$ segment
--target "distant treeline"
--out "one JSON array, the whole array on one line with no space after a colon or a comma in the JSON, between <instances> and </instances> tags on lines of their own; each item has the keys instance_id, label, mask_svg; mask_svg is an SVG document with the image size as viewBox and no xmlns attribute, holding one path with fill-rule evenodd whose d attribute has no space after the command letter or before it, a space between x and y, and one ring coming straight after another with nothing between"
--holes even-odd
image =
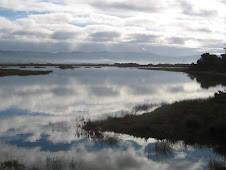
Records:
<instances>
[{"instance_id":1,"label":"distant treeline","mask_svg":"<svg viewBox=\"0 0 226 170\"><path fill-rule=\"evenodd\" d=\"M114 66L121 67L188 67L191 65L189 64L146 64L130 63L114 63Z\"/></svg>"},{"instance_id":2,"label":"distant treeline","mask_svg":"<svg viewBox=\"0 0 226 170\"><path fill-rule=\"evenodd\" d=\"M189 66L189 71L211 71L223 73L226 73L226 54L221 54L221 57L218 56L214 54L205 53L203 54L202 54L200 59L197 62L197 64L192 63L190 67Z\"/></svg>"}]
</instances>

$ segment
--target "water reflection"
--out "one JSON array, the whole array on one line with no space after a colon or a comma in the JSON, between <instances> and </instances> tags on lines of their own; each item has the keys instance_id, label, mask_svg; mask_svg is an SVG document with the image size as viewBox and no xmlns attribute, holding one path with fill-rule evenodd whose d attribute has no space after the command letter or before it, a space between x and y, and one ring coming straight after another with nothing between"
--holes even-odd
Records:
<instances>
[{"instance_id":1,"label":"water reflection","mask_svg":"<svg viewBox=\"0 0 226 170\"><path fill-rule=\"evenodd\" d=\"M195 79L199 84L200 82L201 87L207 89L211 87L214 87L219 85L226 86L226 80L225 76L217 75L206 74L194 73L189 73L188 76L193 80Z\"/></svg>"},{"instance_id":2,"label":"water reflection","mask_svg":"<svg viewBox=\"0 0 226 170\"><path fill-rule=\"evenodd\" d=\"M94 141L81 140L75 141L69 144L52 144L51 146L59 147L60 149L51 151L51 150L40 149L38 146L34 147L19 147L15 145L2 143L0 149L1 153L1 160L5 159L6 155L11 155L11 159L12 158L22 162L25 161L32 165L40 165L45 166L47 161L59 160L60 162L64 162L64 166L60 169L66 169L65 167L69 167L71 160L75 162L79 163L79 165L85 169L150 169L150 167L153 169L200 169L205 163L205 157L212 158L212 159L217 157L209 150L205 148L201 149L190 147L185 148L182 143L177 143L169 146L170 148L170 152L167 157L157 149L160 142L153 139L146 140L130 137L132 136L121 135L121 140L117 147L108 147L108 145ZM65 148L67 145L71 145L66 151ZM155 148L151 153L149 150L150 148ZM45 137L43 140L47 140ZM42 167L43 170L46 167ZM26 137L23 139L26 140Z\"/></svg>"},{"instance_id":3,"label":"water reflection","mask_svg":"<svg viewBox=\"0 0 226 170\"><path fill-rule=\"evenodd\" d=\"M1 100L0 107L0 111L8 110L12 108L17 108L21 110L25 110L31 113L40 113L60 115L89 114L91 117L96 118L100 117L107 113L116 113L122 110L130 109L135 105L142 103L152 103L171 102L189 98L199 98L208 97L218 90L222 90L222 86L218 86L207 90L201 88L199 84L191 80L182 73L178 73L155 71L151 71L132 69L103 68L99 69L92 68L88 69L80 68L81 69L69 70L61 70L55 69L53 73L49 75L41 76L17 77L17 76L1 78L0 91L0 98L5 100Z\"/></svg>"},{"instance_id":4,"label":"water reflection","mask_svg":"<svg viewBox=\"0 0 226 170\"><path fill-rule=\"evenodd\" d=\"M148 158L151 159L156 159L157 157L157 160L161 160L165 158L168 159L173 157L174 156L173 153L173 148L171 146L170 142L166 141L162 140L164 141L158 141L153 144L148 145L146 148L147 148Z\"/></svg>"},{"instance_id":5,"label":"water reflection","mask_svg":"<svg viewBox=\"0 0 226 170\"><path fill-rule=\"evenodd\" d=\"M64 169L76 168L85 169L151 169L193 169L199 169L205 162L205 157L210 158L218 157L209 149L205 148L199 149L191 147L185 148L181 143L169 144L153 139L143 139L121 134L106 133L102 134L85 134L80 128L83 122L83 117L88 117L92 119L100 119L105 118L108 114L120 115L123 110L132 110L141 113L154 108L163 102L170 102L190 98L198 98L212 96L217 90L222 90L222 86L219 86L207 89L202 89L198 83L192 80L182 73L178 73L155 71L151 71L132 69L104 68L98 69L92 68L88 69L82 68L71 70L64 70L54 69L53 73L48 75L21 77L15 76L0 78L0 154L0 162L12 158L19 161L26 162L30 165L45 166L41 169L47 169L53 166L55 162L61 162L60 167L63 165ZM163 154L165 152L167 156Z\"/></svg>"}]
</instances>

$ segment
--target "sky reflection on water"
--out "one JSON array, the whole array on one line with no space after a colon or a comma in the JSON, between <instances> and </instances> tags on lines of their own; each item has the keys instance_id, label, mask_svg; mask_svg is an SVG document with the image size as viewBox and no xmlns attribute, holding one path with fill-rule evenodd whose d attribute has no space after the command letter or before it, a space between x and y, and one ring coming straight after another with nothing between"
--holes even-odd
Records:
<instances>
[{"instance_id":1,"label":"sky reflection on water","mask_svg":"<svg viewBox=\"0 0 226 170\"><path fill-rule=\"evenodd\" d=\"M213 93L222 88L221 85L207 90L201 88L199 84L187 77L187 75L182 73L177 73L158 71L152 71L132 69L105 68L99 69L91 68L89 69L83 68L72 70L61 70L55 69L52 74L41 76L36 76L20 77L16 76L2 77L0 87L0 95L1 99L0 108L1 111L17 108L22 110L26 110L31 113L43 113L47 114L60 115L89 114L90 117L94 118L109 113L116 113L122 110L130 109L137 104L144 103L152 103L171 102L189 98L201 98L213 95Z\"/></svg>"},{"instance_id":2,"label":"sky reflection on water","mask_svg":"<svg viewBox=\"0 0 226 170\"><path fill-rule=\"evenodd\" d=\"M47 156L58 156L66 160L74 158L82 164L87 169L91 167L91 169L151 169L188 169L200 169L205 162L205 158L216 157L211 150L205 148L201 149L195 149L191 147L186 149L180 144L173 144L174 151L170 158L162 159L155 155L147 153L147 148L155 144L156 140L151 138L147 140L119 134L120 142L113 146L81 135L77 135L77 127L74 120L80 115L94 119L100 119L105 117L110 114L121 114L121 110L131 110L136 104L171 102L184 99L201 98L211 96L217 91L223 89L222 85L207 89L202 89L196 81L190 79L186 74L169 72L132 69L104 68L99 69L91 68L81 68L73 70L66 70L52 69L55 71L48 75L20 77L18 76L0 77L0 92L0 156L2 160L7 156L4 155L10 155L18 159L24 159L28 162L32 163L45 162ZM54 131L50 126L51 121L53 123L59 122L65 125L65 130Z\"/></svg>"}]
</instances>

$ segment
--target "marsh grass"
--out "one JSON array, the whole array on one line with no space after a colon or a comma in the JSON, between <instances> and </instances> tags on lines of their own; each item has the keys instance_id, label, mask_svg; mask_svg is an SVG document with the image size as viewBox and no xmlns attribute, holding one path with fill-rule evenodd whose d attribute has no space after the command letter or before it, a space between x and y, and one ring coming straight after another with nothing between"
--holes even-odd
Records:
<instances>
[{"instance_id":1,"label":"marsh grass","mask_svg":"<svg viewBox=\"0 0 226 170\"><path fill-rule=\"evenodd\" d=\"M115 134L104 134L103 137L102 142L111 146L117 145L120 141L119 135Z\"/></svg>"},{"instance_id":2,"label":"marsh grass","mask_svg":"<svg viewBox=\"0 0 226 170\"><path fill-rule=\"evenodd\" d=\"M150 103L152 104L144 103L138 104L133 107L131 111L131 114L139 115L147 112L151 112L158 108L159 107L160 107L166 104L167 103L161 102L163 103Z\"/></svg>"},{"instance_id":3,"label":"marsh grass","mask_svg":"<svg viewBox=\"0 0 226 170\"><path fill-rule=\"evenodd\" d=\"M77 116L69 122L63 122L63 121L52 123L54 122L49 122L49 126L51 127L53 134L54 132L65 133L73 133L74 136L79 139L84 138L88 138L88 139L97 141L101 143L102 144L106 144L112 146L117 145L120 141L120 136L114 133L104 133L98 130L93 130L87 131L83 129L84 125L87 124L91 123L91 119L80 116Z\"/></svg>"},{"instance_id":4,"label":"marsh grass","mask_svg":"<svg viewBox=\"0 0 226 170\"><path fill-rule=\"evenodd\" d=\"M157 104L150 104L144 103L146 104L139 104L133 107L132 112L135 113L142 111L149 111L147 110L160 106Z\"/></svg>"},{"instance_id":5,"label":"marsh grass","mask_svg":"<svg viewBox=\"0 0 226 170\"><path fill-rule=\"evenodd\" d=\"M58 122L54 123L50 122L49 123L50 128L51 126L52 132L56 132L54 131L59 132L69 132L70 127L67 122L64 122L60 121L62 122Z\"/></svg>"},{"instance_id":6,"label":"marsh grass","mask_svg":"<svg viewBox=\"0 0 226 170\"><path fill-rule=\"evenodd\" d=\"M0 170L83 170L85 169L81 162L77 161L73 158L69 159L69 160L63 157L59 156L54 156L50 157L47 157L45 161L43 162L39 162L38 164L40 165L29 165L23 162L21 162L15 159L0 161Z\"/></svg>"},{"instance_id":7,"label":"marsh grass","mask_svg":"<svg viewBox=\"0 0 226 170\"><path fill-rule=\"evenodd\" d=\"M225 147L226 135L226 94L223 92L218 92L214 97L206 99L202 99L188 100L177 102L170 104L165 104L151 112L145 113L141 115L131 114L126 114L121 117L109 117L105 120L100 120L87 122L82 129L89 131L109 131L118 133L122 133L132 135L138 137L142 137L147 138L152 137L161 140L166 139L172 142L183 141L187 145L196 145L212 147L216 152L225 156L226 152L221 152L222 151L226 151ZM136 108L142 108L146 109L146 106L139 106ZM220 153L216 148L220 148Z\"/></svg>"},{"instance_id":8,"label":"marsh grass","mask_svg":"<svg viewBox=\"0 0 226 170\"><path fill-rule=\"evenodd\" d=\"M172 154L173 150L171 147L169 142L165 141L160 141L156 142L154 147L153 149L154 153L159 154L163 156Z\"/></svg>"},{"instance_id":9,"label":"marsh grass","mask_svg":"<svg viewBox=\"0 0 226 170\"><path fill-rule=\"evenodd\" d=\"M14 170L12 169L19 170L25 170L25 168L26 168L24 164L19 162L16 160L6 160L8 161L4 161L0 163L0 169L3 170L7 170L9 169L12 170L10 169Z\"/></svg>"},{"instance_id":10,"label":"marsh grass","mask_svg":"<svg viewBox=\"0 0 226 170\"><path fill-rule=\"evenodd\" d=\"M170 67L172 68L168 67L151 67L145 68L141 67L143 68L140 67L139 69L147 70L151 70L166 71L180 72L184 72L188 70L188 68L186 67Z\"/></svg>"},{"instance_id":11,"label":"marsh grass","mask_svg":"<svg viewBox=\"0 0 226 170\"><path fill-rule=\"evenodd\" d=\"M52 72L53 71L39 71L27 70L11 69L0 69L0 77L5 76L10 76L15 75L22 76L35 75L39 75L48 74Z\"/></svg>"},{"instance_id":12,"label":"marsh grass","mask_svg":"<svg viewBox=\"0 0 226 170\"><path fill-rule=\"evenodd\" d=\"M154 146L148 148L148 158L152 157L151 156L151 155L155 154L153 155L160 156L162 158L169 158L173 153L173 148L171 146L170 142L163 140L161 141L157 141L154 145Z\"/></svg>"},{"instance_id":13,"label":"marsh grass","mask_svg":"<svg viewBox=\"0 0 226 170\"><path fill-rule=\"evenodd\" d=\"M58 157L51 157L53 158L47 157L46 160L46 168L50 170L62 170L63 168L64 166L65 168L65 163L62 158Z\"/></svg>"}]
</instances>

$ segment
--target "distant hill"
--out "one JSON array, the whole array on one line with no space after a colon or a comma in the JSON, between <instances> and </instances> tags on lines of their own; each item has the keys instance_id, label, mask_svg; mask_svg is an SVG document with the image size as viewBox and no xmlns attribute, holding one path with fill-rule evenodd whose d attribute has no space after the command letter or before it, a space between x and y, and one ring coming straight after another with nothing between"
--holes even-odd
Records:
<instances>
[{"instance_id":1,"label":"distant hill","mask_svg":"<svg viewBox=\"0 0 226 170\"><path fill-rule=\"evenodd\" d=\"M84 52L61 52L55 53L43 52L21 51L0 51L0 63L64 63L62 64L70 63L105 63L128 62L132 62L142 64L146 64L151 63L155 64L162 63L189 63L196 62L200 57L201 56L176 57L172 57L162 56L152 53L148 53L126 52L109 52L105 51L97 52L88 52L90 53Z\"/></svg>"}]
</instances>

